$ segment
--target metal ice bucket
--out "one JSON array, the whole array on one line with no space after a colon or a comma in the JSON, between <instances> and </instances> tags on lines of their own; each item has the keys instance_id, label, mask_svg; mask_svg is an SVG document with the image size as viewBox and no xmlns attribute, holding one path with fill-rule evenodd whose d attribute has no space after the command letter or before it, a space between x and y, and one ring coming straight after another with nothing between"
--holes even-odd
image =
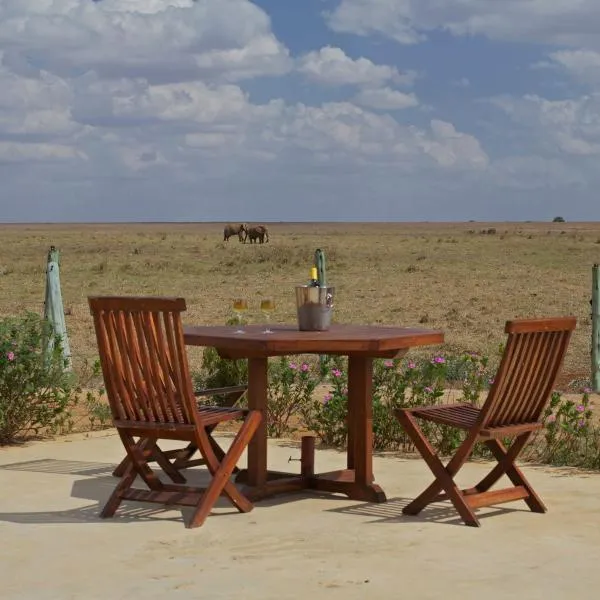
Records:
<instances>
[{"instance_id":1,"label":"metal ice bucket","mask_svg":"<svg viewBox=\"0 0 600 600\"><path fill-rule=\"evenodd\" d=\"M299 330L304 331L324 331L328 330L331 324L335 287L314 287L306 285L301 286L296 286L296 295L297 311Z\"/></svg>"}]
</instances>

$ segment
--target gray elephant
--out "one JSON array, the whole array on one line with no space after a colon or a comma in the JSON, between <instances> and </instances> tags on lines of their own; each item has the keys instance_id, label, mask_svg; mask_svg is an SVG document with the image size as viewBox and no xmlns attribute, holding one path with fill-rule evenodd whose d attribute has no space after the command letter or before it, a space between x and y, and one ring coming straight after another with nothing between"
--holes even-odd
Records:
<instances>
[{"instance_id":1,"label":"gray elephant","mask_svg":"<svg viewBox=\"0 0 600 600\"><path fill-rule=\"evenodd\" d=\"M229 238L234 235L238 235L239 242L244 242L245 240L247 229L247 225L244 223L241 224L227 224L224 228L224 241L229 241Z\"/></svg>"},{"instance_id":2,"label":"gray elephant","mask_svg":"<svg viewBox=\"0 0 600 600\"><path fill-rule=\"evenodd\" d=\"M246 238L250 240L250 243L254 243L258 240L261 244L269 241L268 230L266 226L262 225L258 225L253 227L249 227L246 232Z\"/></svg>"}]
</instances>

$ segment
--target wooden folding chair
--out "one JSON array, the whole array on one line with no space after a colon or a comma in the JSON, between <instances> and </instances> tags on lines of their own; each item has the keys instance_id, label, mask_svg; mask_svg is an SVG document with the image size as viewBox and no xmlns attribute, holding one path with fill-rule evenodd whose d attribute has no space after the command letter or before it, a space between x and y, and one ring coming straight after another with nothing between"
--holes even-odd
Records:
<instances>
[{"instance_id":1,"label":"wooden folding chair","mask_svg":"<svg viewBox=\"0 0 600 600\"><path fill-rule=\"evenodd\" d=\"M467 403L396 409L396 416L435 476L435 481L420 495L403 509L404 514L415 515L432 502L450 499L467 526L480 526L474 512L476 508L523 499L533 512L546 512L546 508L515 462L533 432L543 427L541 419L577 321L572 317L555 318L507 321L505 329L508 338L499 368L486 400L481 409ZM419 426L418 419L467 430L466 437L445 467ZM453 480L470 455L477 442L483 442L498 462L491 472L472 488L460 490ZM502 489L489 491L503 475L507 475L514 486ZM502 442L502 438L514 438L507 450Z\"/></svg>"},{"instance_id":2,"label":"wooden folding chair","mask_svg":"<svg viewBox=\"0 0 600 600\"><path fill-rule=\"evenodd\" d=\"M149 462L155 461L159 464L174 483L185 483L186 479L180 471L195 466L206 465L205 458L191 459L198 449L194 442L190 442L185 448L163 451L157 444L153 449L152 454L149 458ZM225 396L225 403L221 406L232 407L237 405L247 392L247 385L239 385L206 389L195 392L195 398L204 397ZM225 455L224 451L213 437L212 433L218 424L210 424L205 427L210 443L217 457L222 460ZM130 460L127 454L113 472L113 476L122 477ZM233 474L240 470L234 466ZM175 459L171 463L169 459Z\"/></svg>"},{"instance_id":3,"label":"wooden folding chair","mask_svg":"<svg viewBox=\"0 0 600 600\"><path fill-rule=\"evenodd\" d=\"M237 462L260 423L261 413L233 407L198 406L193 391L182 330L181 313L186 307L184 298L90 297L89 304L93 317L105 386L115 425L129 457L123 475L101 513L102 518L112 517L122 501L131 500L169 505L194 506L195 510L187 527L197 527L202 525L220 495L226 495L241 513L250 511L254 506L229 480ZM186 441L199 451L212 477L207 488L163 483L148 465L149 460L155 460L173 480L180 474L156 444L159 439ZM214 449L209 432L221 422L242 419L242 424L227 452L222 456ZM145 490L133 488L132 484L138 474L149 489Z\"/></svg>"}]
</instances>

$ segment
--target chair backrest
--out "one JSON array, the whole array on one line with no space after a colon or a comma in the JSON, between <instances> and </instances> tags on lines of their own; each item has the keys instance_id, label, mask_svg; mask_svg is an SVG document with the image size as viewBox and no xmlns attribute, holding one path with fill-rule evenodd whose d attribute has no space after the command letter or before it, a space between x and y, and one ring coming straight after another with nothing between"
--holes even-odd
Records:
<instances>
[{"instance_id":1,"label":"chair backrest","mask_svg":"<svg viewBox=\"0 0 600 600\"><path fill-rule=\"evenodd\" d=\"M550 396L556 378L563 361L576 321L575 317L562 317L543 319L527 319L508 321L505 328L508 337L501 362L487 399L481 411L481 427L499 427L538 422Z\"/></svg>"},{"instance_id":2,"label":"chair backrest","mask_svg":"<svg viewBox=\"0 0 600 600\"><path fill-rule=\"evenodd\" d=\"M185 300L181 298L125 297L89 297L88 302L93 316L102 370L107 393L114 419L123 423L150 423L188 426L195 423L194 399L182 329L181 314L186 308Z\"/></svg>"}]
</instances>

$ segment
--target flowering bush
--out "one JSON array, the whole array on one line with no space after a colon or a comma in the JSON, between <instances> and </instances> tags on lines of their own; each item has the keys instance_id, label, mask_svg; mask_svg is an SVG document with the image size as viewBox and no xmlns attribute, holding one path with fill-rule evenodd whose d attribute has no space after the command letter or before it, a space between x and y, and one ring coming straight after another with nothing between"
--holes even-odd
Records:
<instances>
[{"instance_id":1,"label":"flowering bush","mask_svg":"<svg viewBox=\"0 0 600 600\"><path fill-rule=\"evenodd\" d=\"M397 359L375 360L373 367L373 448L380 450L407 447L409 442L393 413L394 408L435 403L443 395L445 376L445 358L438 356L428 361L424 361L419 367L411 360L404 365ZM347 411L348 395L347 362L339 357L335 357L324 363L329 368L325 373L325 381L329 383L330 389L321 402L317 399L307 405L309 409L303 415L306 426L316 434L325 445L345 446L347 438Z\"/></svg>"},{"instance_id":2,"label":"flowering bush","mask_svg":"<svg viewBox=\"0 0 600 600\"><path fill-rule=\"evenodd\" d=\"M306 404L302 413L303 420L307 428L315 433L324 444L331 446L342 447L346 445L347 435L348 390L344 362L339 356L333 360L327 361L321 365L322 368L333 363L333 368L326 370L324 380L330 384L330 389L321 400L317 398Z\"/></svg>"},{"instance_id":3,"label":"flowering bush","mask_svg":"<svg viewBox=\"0 0 600 600\"><path fill-rule=\"evenodd\" d=\"M590 389L585 389L580 400L576 401L564 397L558 392L553 392L550 402L544 413L544 444L538 445L536 457L548 463L558 465L564 465L581 464L583 459L588 455L588 444L591 438L590 434L594 433L594 426L592 420L592 414L589 397ZM531 448L536 449L535 445Z\"/></svg>"},{"instance_id":4,"label":"flowering bush","mask_svg":"<svg viewBox=\"0 0 600 600\"><path fill-rule=\"evenodd\" d=\"M193 374L193 381L196 392L205 389L216 388L246 384L248 379L248 363L247 359L230 360L221 358L215 348L210 347L206 347L203 351L202 371ZM218 395L200 397L201 401L207 404L227 405L230 400L228 394Z\"/></svg>"},{"instance_id":5,"label":"flowering bush","mask_svg":"<svg viewBox=\"0 0 600 600\"><path fill-rule=\"evenodd\" d=\"M279 437L292 432L297 428L290 425L291 416L304 414L307 406L311 403L313 393L319 381L318 375L315 371L315 367L307 362L296 362L288 357L283 356L269 362L268 418L267 423L268 434L275 437Z\"/></svg>"},{"instance_id":6,"label":"flowering bush","mask_svg":"<svg viewBox=\"0 0 600 600\"><path fill-rule=\"evenodd\" d=\"M32 432L36 434L42 429L49 429L58 426L68 417L70 408L75 400L75 381L73 375L65 370L67 364L62 355L60 338L55 338L52 350L45 353L45 342L53 334L49 324L34 313L27 313L23 318L8 318L0 320L0 443L12 442L18 437Z\"/></svg>"}]
</instances>

